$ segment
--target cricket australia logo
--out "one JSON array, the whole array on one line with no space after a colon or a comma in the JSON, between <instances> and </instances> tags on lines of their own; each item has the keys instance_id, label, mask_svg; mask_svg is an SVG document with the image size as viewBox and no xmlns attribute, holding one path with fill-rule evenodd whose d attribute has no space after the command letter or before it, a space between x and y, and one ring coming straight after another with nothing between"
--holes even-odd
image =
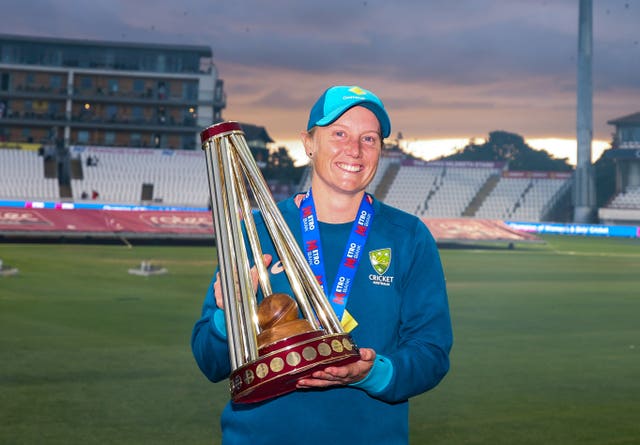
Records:
<instances>
[{"instance_id":1,"label":"cricket australia logo","mask_svg":"<svg viewBox=\"0 0 640 445\"><path fill-rule=\"evenodd\" d=\"M390 286L393 281L394 277L385 275L389 268L391 263L391 248L384 248L368 252L371 265L377 274L370 274L369 278L372 283L376 285Z\"/></svg>"}]
</instances>

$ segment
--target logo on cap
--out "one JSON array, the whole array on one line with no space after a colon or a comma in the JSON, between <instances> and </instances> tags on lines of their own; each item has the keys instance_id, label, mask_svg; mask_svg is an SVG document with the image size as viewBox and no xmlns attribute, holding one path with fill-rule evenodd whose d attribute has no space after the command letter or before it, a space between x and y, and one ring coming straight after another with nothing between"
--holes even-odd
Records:
<instances>
[{"instance_id":1,"label":"logo on cap","mask_svg":"<svg viewBox=\"0 0 640 445\"><path fill-rule=\"evenodd\" d=\"M366 95L366 91L357 86L354 87L348 90L351 92L358 95Z\"/></svg>"}]
</instances>

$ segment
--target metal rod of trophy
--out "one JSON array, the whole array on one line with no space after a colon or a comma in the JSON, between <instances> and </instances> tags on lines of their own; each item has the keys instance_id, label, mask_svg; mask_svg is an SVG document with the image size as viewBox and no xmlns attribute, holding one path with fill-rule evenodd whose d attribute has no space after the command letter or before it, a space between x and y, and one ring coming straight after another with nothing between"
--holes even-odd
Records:
<instances>
[{"instance_id":1,"label":"metal rod of trophy","mask_svg":"<svg viewBox=\"0 0 640 445\"><path fill-rule=\"evenodd\" d=\"M229 341L229 348L230 362L232 369L236 369L243 364L257 356L257 346L255 340L255 334L248 332L247 326L243 324L240 312L244 312L241 306L242 296L247 287L251 289L251 284L243 283L248 274L240 271L249 268L245 261L237 257L236 252L244 250L238 246L238 241L243 242L242 236L236 237L240 227L232 223L238 216L237 197L233 197L233 186L227 187L226 181L229 177L229 170L225 177L223 153L228 151L227 144L219 139L214 139L203 145L207 166L207 171L212 202L212 208L219 211L212 211L214 226L216 233L219 256L220 279L225 309L231 315L225 318Z\"/></svg>"},{"instance_id":2,"label":"metal rod of trophy","mask_svg":"<svg viewBox=\"0 0 640 445\"><path fill-rule=\"evenodd\" d=\"M239 192L245 224L250 246L253 254L255 265L258 275L259 284L265 297L271 295L272 291L267 269L263 262L259 260L263 258L263 254L258 237L257 230L251 209L246 186L240 173L243 171L239 163L237 153L233 150L231 153L231 159L233 163L233 169L236 174L234 178L236 186Z\"/></svg>"},{"instance_id":3,"label":"metal rod of trophy","mask_svg":"<svg viewBox=\"0 0 640 445\"><path fill-rule=\"evenodd\" d=\"M306 289L315 304L316 314L325 329L330 333L342 332L341 324L330 305L301 251L290 247L297 245L296 240L285 222L270 194L268 187L257 166L244 139L232 133L230 137L242 162L242 166L246 171L246 175L254 192L255 196L262 208L265 222L270 230L277 234L282 241L275 244L287 274L305 317L312 323L315 317L307 313L311 308L305 308L307 297L302 287ZM304 285L299 281L298 274L302 279Z\"/></svg>"},{"instance_id":4,"label":"metal rod of trophy","mask_svg":"<svg viewBox=\"0 0 640 445\"><path fill-rule=\"evenodd\" d=\"M242 248L240 253L243 259L243 274L245 287L241 295L246 296L241 300L242 304L241 306L243 315L242 319L250 322L252 326L247 326L247 334L252 338L260 331L257 315L257 304L253 294L254 291L249 270L249 262L245 245L241 243ZM228 162L223 164L229 173L232 187L229 187L233 194L231 195L240 205L237 215L243 214L246 225L247 217L254 226L245 185L239 169L237 165L237 157L234 151L226 149L223 156ZM262 268L257 267L261 274L260 281L263 287L267 292L271 293L266 270L262 261L256 262L256 266L259 264ZM250 245L254 254L254 258L261 258L262 254L257 237L257 233L249 235L251 239ZM238 241L243 240L241 230L240 219L237 218L233 220L236 222L238 231Z\"/></svg>"},{"instance_id":5,"label":"metal rod of trophy","mask_svg":"<svg viewBox=\"0 0 640 445\"><path fill-rule=\"evenodd\" d=\"M222 193L223 182L220 176L219 160L217 155L218 151L215 146L219 144L218 140L214 139L206 142L202 147L204 151L207 169L207 174L210 193L212 210L216 208L224 208L224 197ZM223 300L225 308L231 315L230 317L225 317L226 327L229 338L234 338L239 336L239 329L236 323L232 323L236 309L234 300L235 298L235 292L232 280L233 270L230 262L219 262L220 276L219 274ZM229 230L224 216L217 212L212 211L212 216L216 238L217 247L219 252L231 250L230 245L231 241L228 234ZM236 349L230 347L229 350L231 368L235 369L240 365L239 353Z\"/></svg>"},{"instance_id":6,"label":"metal rod of trophy","mask_svg":"<svg viewBox=\"0 0 640 445\"><path fill-rule=\"evenodd\" d=\"M234 246L229 256L234 259L235 272L234 276L237 280L239 288L236 292L237 297L236 302L240 315L237 320L242 334L241 345L244 362L255 360L258 356L258 349L256 338L258 327L253 287L251 280L250 266L242 230L240 218L241 213L238 205L239 201L238 182L236 178L238 173L233 170L232 161L232 150L226 139L221 139L219 146L220 166L223 173L223 178L229 179L224 188L227 200L224 210L228 212L226 216L228 222L232 228L231 234Z\"/></svg>"}]
</instances>

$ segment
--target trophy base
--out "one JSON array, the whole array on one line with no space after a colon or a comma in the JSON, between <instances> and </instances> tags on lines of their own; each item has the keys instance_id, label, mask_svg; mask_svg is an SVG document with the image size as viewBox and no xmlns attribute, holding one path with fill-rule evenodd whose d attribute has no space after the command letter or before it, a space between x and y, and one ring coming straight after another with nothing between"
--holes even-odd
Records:
<instances>
[{"instance_id":1,"label":"trophy base","mask_svg":"<svg viewBox=\"0 0 640 445\"><path fill-rule=\"evenodd\" d=\"M234 403L256 403L282 395L296 390L296 384L299 379L309 376L315 371L330 366L342 366L359 360L359 350L348 333L327 334L323 331L313 331L300 334L275 342L260 349L260 357L240 367L231 373L230 380L231 398Z\"/></svg>"}]
</instances>

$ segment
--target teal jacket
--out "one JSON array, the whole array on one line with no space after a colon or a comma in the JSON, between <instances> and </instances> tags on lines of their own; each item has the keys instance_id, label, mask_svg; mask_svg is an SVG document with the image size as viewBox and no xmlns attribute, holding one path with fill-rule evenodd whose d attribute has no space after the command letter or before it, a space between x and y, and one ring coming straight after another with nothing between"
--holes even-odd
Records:
<instances>
[{"instance_id":1,"label":"teal jacket","mask_svg":"<svg viewBox=\"0 0 640 445\"><path fill-rule=\"evenodd\" d=\"M408 444L408 399L435 387L448 372L450 351L453 339L444 274L435 241L424 223L415 217L374 199L375 215L346 308L358 324L350 334L358 346L374 349L378 356L373 368L364 381L354 385L321 390L296 391L258 404L236 404L229 402L223 411L221 425L224 445L245 444L259 445L286 444L307 445ZM192 350L198 365L207 378L216 383L229 377L230 369L223 312L216 307L212 280L204 302L201 317L194 326L191 342ZM343 255L352 224L320 224L321 238L327 282L332 283ZM267 235L263 220L257 215L256 220L263 250L274 257L269 270L273 292L292 293L272 242ZM302 245L299 210L292 197L277 204L298 243ZM373 269L369 252L382 251L391 255L388 268Z\"/></svg>"}]
</instances>

